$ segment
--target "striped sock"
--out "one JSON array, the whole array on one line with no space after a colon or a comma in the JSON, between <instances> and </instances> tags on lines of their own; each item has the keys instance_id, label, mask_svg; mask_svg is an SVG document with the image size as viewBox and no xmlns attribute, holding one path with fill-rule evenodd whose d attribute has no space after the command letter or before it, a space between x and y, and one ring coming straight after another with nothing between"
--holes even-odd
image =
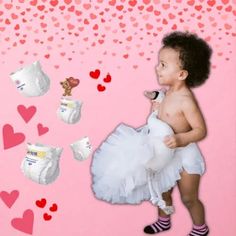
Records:
<instances>
[{"instance_id":1,"label":"striped sock","mask_svg":"<svg viewBox=\"0 0 236 236\"><path fill-rule=\"evenodd\" d=\"M209 229L206 224L204 224L200 226L194 225L193 224L193 228L189 235L190 236L207 236L209 232Z\"/></svg>"},{"instance_id":2,"label":"striped sock","mask_svg":"<svg viewBox=\"0 0 236 236\"><path fill-rule=\"evenodd\" d=\"M170 217L159 217L157 222L153 223L154 224L149 225L144 228L144 232L148 234L153 234L168 230L169 228L170 230L171 225L170 221Z\"/></svg>"}]
</instances>

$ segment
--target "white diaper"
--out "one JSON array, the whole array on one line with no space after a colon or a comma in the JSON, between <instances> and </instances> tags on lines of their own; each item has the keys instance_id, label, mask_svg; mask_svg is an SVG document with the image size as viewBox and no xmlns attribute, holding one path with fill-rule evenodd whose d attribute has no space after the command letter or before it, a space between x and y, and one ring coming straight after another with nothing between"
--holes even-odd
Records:
<instances>
[{"instance_id":1,"label":"white diaper","mask_svg":"<svg viewBox=\"0 0 236 236\"><path fill-rule=\"evenodd\" d=\"M56 179L59 174L59 159L62 152L62 148L57 148L46 146L42 144L32 144L28 143L27 146L27 152L26 156L23 160L21 165L21 169L26 177L27 177L33 181L38 183L41 184L48 184L52 182Z\"/></svg>"},{"instance_id":2,"label":"white diaper","mask_svg":"<svg viewBox=\"0 0 236 236\"><path fill-rule=\"evenodd\" d=\"M62 97L60 106L57 111L57 114L60 119L69 124L73 124L77 123L80 119L81 114L81 110L82 102L75 100L70 99L68 98Z\"/></svg>"},{"instance_id":3,"label":"white diaper","mask_svg":"<svg viewBox=\"0 0 236 236\"><path fill-rule=\"evenodd\" d=\"M72 149L74 156L74 158L81 161L87 159L90 154L92 150L92 148L88 137L85 137L71 144L70 145Z\"/></svg>"},{"instance_id":4,"label":"white diaper","mask_svg":"<svg viewBox=\"0 0 236 236\"><path fill-rule=\"evenodd\" d=\"M42 95L46 93L49 89L50 85L50 81L47 75L42 71L41 66L39 61L37 61L32 64L18 70L10 74L10 76L12 80L15 84L19 92L23 95L27 97L41 96Z\"/></svg>"}]
</instances>

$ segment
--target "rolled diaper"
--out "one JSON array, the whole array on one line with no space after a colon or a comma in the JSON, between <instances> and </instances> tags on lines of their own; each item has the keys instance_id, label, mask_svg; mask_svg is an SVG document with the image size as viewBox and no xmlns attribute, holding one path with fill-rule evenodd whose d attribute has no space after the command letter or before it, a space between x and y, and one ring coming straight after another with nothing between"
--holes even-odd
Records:
<instances>
[{"instance_id":1,"label":"rolled diaper","mask_svg":"<svg viewBox=\"0 0 236 236\"><path fill-rule=\"evenodd\" d=\"M21 165L21 169L25 176L37 183L46 185L47 184L51 183L58 177L59 173L59 159L63 149L58 147L52 147L41 144L32 144L28 143L27 146L27 152L26 156L23 160Z\"/></svg>"},{"instance_id":2,"label":"rolled diaper","mask_svg":"<svg viewBox=\"0 0 236 236\"><path fill-rule=\"evenodd\" d=\"M16 87L21 94L27 97L29 97L40 96L44 94L49 90L50 84L50 80L48 76L42 71L41 66L39 61L37 61L29 65L24 67L10 74L11 80L15 83Z\"/></svg>"},{"instance_id":3,"label":"rolled diaper","mask_svg":"<svg viewBox=\"0 0 236 236\"><path fill-rule=\"evenodd\" d=\"M66 123L70 124L74 124L78 122L79 121L81 116L81 112L82 102L77 100L73 100L68 98L62 97L60 106L57 111L57 116Z\"/></svg>"},{"instance_id":4,"label":"rolled diaper","mask_svg":"<svg viewBox=\"0 0 236 236\"><path fill-rule=\"evenodd\" d=\"M91 145L88 137L87 136L71 144L70 145L74 155L74 158L81 161L87 159L90 154L92 150L92 146Z\"/></svg>"}]
</instances>

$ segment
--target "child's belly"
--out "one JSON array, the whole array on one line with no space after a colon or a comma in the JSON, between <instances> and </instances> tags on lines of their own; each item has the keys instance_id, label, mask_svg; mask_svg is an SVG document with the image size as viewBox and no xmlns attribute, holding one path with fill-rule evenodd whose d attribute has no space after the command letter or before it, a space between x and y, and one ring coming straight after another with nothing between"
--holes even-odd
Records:
<instances>
[{"instance_id":1,"label":"child's belly","mask_svg":"<svg viewBox=\"0 0 236 236\"><path fill-rule=\"evenodd\" d=\"M172 115L168 114L161 114L158 118L166 123L173 129L174 133L180 133L187 132L191 130L191 127L183 115L179 115L175 114Z\"/></svg>"}]
</instances>

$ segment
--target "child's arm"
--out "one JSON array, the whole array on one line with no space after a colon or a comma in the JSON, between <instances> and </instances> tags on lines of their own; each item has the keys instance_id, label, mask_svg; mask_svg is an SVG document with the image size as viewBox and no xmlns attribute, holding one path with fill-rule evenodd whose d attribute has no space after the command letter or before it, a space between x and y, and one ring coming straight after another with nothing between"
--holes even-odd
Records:
<instances>
[{"instance_id":1,"label":"child's arm","mask_svg":"<svg viewBox=\"0 0 236 236\"><path fill-rule=\"evenodd\" d=\"M185 117L192 129L190 131L182 133L179 133L172 136L166 137L164 141L166 145L170 148L181 147L185 146L192 142L196 142L201 140L205 137L207 132L206 129L205 121L204 120L201 112L195 101L191 100L192 99L188 99L183 102L182 107L182 111Z\"/></svg>"}]
</instances>

